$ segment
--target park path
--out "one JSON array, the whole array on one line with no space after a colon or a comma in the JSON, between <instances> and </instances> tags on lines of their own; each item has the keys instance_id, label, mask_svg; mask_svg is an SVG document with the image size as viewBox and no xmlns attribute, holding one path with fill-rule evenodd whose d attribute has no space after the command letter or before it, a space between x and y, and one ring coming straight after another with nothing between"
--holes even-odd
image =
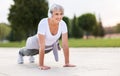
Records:
<instances>
[{"instance_id":1,"label":"park path","mask_svg":"<svg viewBox=\"0 0 120 76\"><path fill-rule=\"evenodd\" d=\"M17 64L17 55L19 48L0 48L0 76L120 76L120 48L70 48L70 62L77 65L77 67L67 68L62 67L64 62L63 52L61 50L59 53L59 62L55 62L54 58L51 52L45 56L45 64L49 66L51 66L51 68L50 70L46 70L44 71L39 69L38 66L38 55L35 56L36 61L34 62L36 63L29 63L28 58L29 57L24 57L25 61L24 64L20 65L21 64Z\"/></svg>"}]
</instances>

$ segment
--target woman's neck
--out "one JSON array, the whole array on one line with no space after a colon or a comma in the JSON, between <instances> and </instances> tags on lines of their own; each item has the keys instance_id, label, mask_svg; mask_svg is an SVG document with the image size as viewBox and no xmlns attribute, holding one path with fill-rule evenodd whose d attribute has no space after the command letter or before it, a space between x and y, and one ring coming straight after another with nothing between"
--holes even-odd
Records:
<instances>
[{"instance_id":1,"label":"woman's neck","mask_svg":"<svg viewBox=\"0 0 120 76\"><path fill-rule=\"evenodd\" d=\"M49 28L52 35L56 35L58 31L58 24L53 21L55 20L48 19L49 23Z\"/></svg>"},{"instance_id":2,"label":"woman's neck","mask_svg":"<svg viewBox=\"0 0 120 76\"><path fill-rule=\"evenodd\" d=\"M54 20L52 18L50 19L49 20L51 25L54 26L60 24L58 23Z\"/></svg>"}]
</instances>

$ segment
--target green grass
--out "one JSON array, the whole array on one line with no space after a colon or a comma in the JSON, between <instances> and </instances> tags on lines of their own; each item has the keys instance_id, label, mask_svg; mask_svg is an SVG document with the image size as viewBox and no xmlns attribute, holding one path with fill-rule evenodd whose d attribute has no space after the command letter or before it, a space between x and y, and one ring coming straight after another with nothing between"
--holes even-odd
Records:
<instances>
[{"instance_id":1,"label":"green grass","mask_svg":"<svg viewBox=\"0 0 120 76\"><path fill-rule=\"evenodd\" d=\"M12 42L4 43L0 43L0 47L21 47L25 46L25 41L21 41L23 42Z\"/></svg>"},{"instance_id":2,"label":"green grass","mask_svg":"<svg viewBox=\"0 0 120 76\"><path fill-rule=\"evenodd\" d=\"M89 40L83 39L69 39L69 46L72 47L120 47L120 38L118 39L87 39Z\"/></svg>"},{"instance_id":3,"label":"green grass","mask_svg":"<svg viewBox=\"0 0 120 76\"><path fill-rule=\"evenodd\" d=\"M71 38L70 40L69 38L69 47L120 47L120 38L108 39L87 39L89 40L85 39L75 39ZM21 41L23 42L14 42L4 43L0 43L0 47L21 47L25 46L25 41ZM61 44L61 39L60 42Z\"/></svg>"}]
</instances>

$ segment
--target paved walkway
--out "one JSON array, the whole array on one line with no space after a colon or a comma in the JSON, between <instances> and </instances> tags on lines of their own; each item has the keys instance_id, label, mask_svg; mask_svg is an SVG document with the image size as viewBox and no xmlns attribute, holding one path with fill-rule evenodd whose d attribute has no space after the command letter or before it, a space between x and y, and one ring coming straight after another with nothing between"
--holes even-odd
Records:
<instances>
[{"instance_id":1,"label":"paved walkway","mask_svg":"<svg viewBox=\"0 0 120 76\"><path fill-rule=\"evenodd\" d=\"M17 55L19 48L0 48L0 76L120 76L120 48L70 48L70 60L72 64L76 64L77 66L78 67L66 68L62 67L64 62L63 52L61 50L59 53L59 62L55 62L54 58L52 54L52 52L46 55L45 58L45 64L52 67L51 68L50 70L40 70L38 67L38 55L35 56L36 61L34 62L36 63L29 63L28 58L28 57L23 58L25 59L25 60L24 64L20 65L21 64L17 64Z\"/></svg>"}]
</instances>

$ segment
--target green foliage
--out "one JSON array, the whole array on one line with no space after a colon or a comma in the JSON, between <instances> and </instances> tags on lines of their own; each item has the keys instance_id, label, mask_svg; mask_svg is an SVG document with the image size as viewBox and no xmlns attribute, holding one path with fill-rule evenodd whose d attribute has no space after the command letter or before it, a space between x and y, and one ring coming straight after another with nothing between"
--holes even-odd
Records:
<instances>
[{"instance_id":1,"label":"green foliage","mask_svg":"<svg viewBox=\"0 0 120 76\"><path fill-rule=\"evenodd\" d=\"M117 24L115 28L116 28L116 33L120 33L120 23L118 24Z\"/></svg>"},{"instance_id":2,"label":"green foliage","mask_svg":"<svg viewBox=\"0 0 120 76\"><path fill-rule=\"evenodd\" d=\"M72 28L72 37L76 38L80 38L83 37L83 31L78 25L78 20L75 15L74 17L71 24Z\"/></svg>"},{"instance_id":3,"label":"green foliage","mask_svg":"<svg viewBox=\"0 0 120 76\"><path fill-rule=\"evenodd\" d=\"M104 29L101 22L99 22L98 25L93 28L93 30L92 34L96 37L103 37L105 35L104 30Z\"/></svg>"},{"instance_id":4,"label":"green foliage","mask_svg":"<svg viewBox=\"0 0 120 76\"><path fill-rule=\"evenodd\" d=\"M97 24L96 18L94 14L89 13L85 13L87 14L84 14L79 17L78 16L78 20L79 24L78 22L79 26L80 27L85 31L88 33L88 32L91 33L93 29L93 26L94 28Z\"/></svg>"},{"instance_id":5,"label":"green foliage","mask_svg":"<svg viewBox=\"0 0 120 76\"><path fill-rule=\"evenodd\" d=\"M34 35L37 31L37 27L39 22L42 18L47 17L48 7L48 2L45 0L28 0L30 1L26 0L14 0L14 5L11 6L9 15L8 19L11 24L12 31L11 34L12 35L14 36L13 41L20 41L27 38L29 36Z\"/></svg>"},{"instance_id":6,"label":"green foliage","mask_svg":"<svg viewBox=\"0 0 120 76\"><path fill-rule=\"evenodd\" d=\"M4 23L0 23L0 40L2 40L6 39L6 38L9 34L11 30L11 29L8 25Z\"/></svg>"},{"instance_id":7,"label":"green foliage","mask_svg":"<svg viewBox=\"0 0 120 76\"><path fill-rule=\"evenodd\" d=\"M102 22L99 22L98 26L99 30L98 28L99 32L98 34L101 38L102 37L105 35L104 29L102 25Z\"/></svg>"},{"instance_id":8,"label":"green foliage","mask_svg":"<svg viewBox=\"0 0 120 76\"><path fill-rule=\"evenodd\" d=\"M63 17L63 19L65 22L67 26L68 32L68 36L71 37L70 35L71 33L70 27L71 29L70 25L70 21L68 17Z\"/></svg>"},{"instance_id":9,"label":"green foliage","mask_svg":"<svg viewBox=\"0 0 120 76\"><path fill-rule=\"evenodd\" d=\"M63 19L67 25L67 28L70 28L70 23L69 18L65 16L64 18L63 16Z\"/></svg>"}]
</instances>

